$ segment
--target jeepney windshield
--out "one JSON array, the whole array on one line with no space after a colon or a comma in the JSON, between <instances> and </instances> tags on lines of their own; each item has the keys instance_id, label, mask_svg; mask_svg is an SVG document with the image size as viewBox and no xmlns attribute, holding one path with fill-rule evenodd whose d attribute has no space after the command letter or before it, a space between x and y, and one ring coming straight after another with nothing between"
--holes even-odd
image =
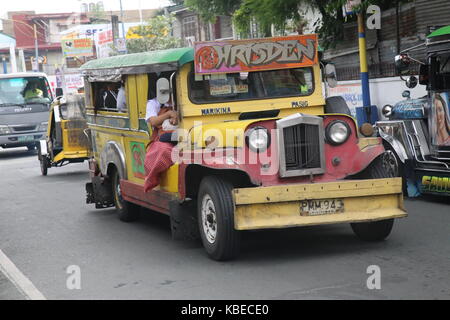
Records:
<instances>
[{"instance_id":1,"label":"jeepney windshield","mask_svg":"<svg viewBox=\"0 0 450 320\"><path fill-rule=\"evenodd\" d=\"M66 103L65 103L60 106L60 110L61 118L64 120L80 120L84 119L84 114L85 110L84 99L82 95L78 94L71 94L66 97Z\"/></svg>"},{"instance_id":2,"label":"jeepney windshield","mask_svg":"<svg viewBox=\"0 0 450 320\"><path fill-rule=\"evenodd\" d=\"M45 78L41 77L20 77L14 78L0 79L0 107L15 105L23 105L33 103L42 103L49 104L52 99L49 85Z\"/></svg>"},{"instance_id":3,"label":"jeepney windshield","mask_svg":"<svg viewBox=\"0 0 450 320\"><path fill-rule=\"evenodd\" d=\"M450 88L450 53L447 53L443 54L432 57L432 63L434 63L436 67L436 71L435 78L436 76L435 85L435 90L449 90Z\"/></svg>"},{"instance_id":4,"label":"jeepney windshield","mask_svg":"<svg viewBox=\"0 0 450 320\"><path fill-rule=\"evenodd\" d=\"M211 75L197 75L192 72L189 79L190 93L189 95L192 102L198 104L228 102L236 101L301 96L310 96L314 91L313 69L309 68L285 69L244 73L213 74Z\"/></svg>"}]
</instances>

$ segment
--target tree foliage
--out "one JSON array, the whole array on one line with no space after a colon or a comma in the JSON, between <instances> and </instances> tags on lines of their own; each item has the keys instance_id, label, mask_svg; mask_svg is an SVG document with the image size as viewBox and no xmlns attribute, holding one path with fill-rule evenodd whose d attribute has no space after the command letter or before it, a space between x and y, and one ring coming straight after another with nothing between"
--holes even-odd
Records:
<instances>
[{"instance_id":1,"label":"tree foliage","mask_svg":"<svg viewBox=\"0 0 450 320\"><path fill-rule=\"evenodd\" d=\"M172 36L172 26L175 19L173 15L165 16L164 14L153 18L149 19L145 25L138 26L127 34L128 39L127 42L127 47L128 53L133 53L150 51L167 49L181 47L181 40Z\"/></svg>"},{"instance_id":2,"label":"tree foliage","mask_svg":"<svg viewBox=\"0 0 450 320\"><path fill-rule=\"evenodd\" d=\"M311 8L320 12L321 18L314 22L315 32L319 33L322 42L324 47L335 46L333 45L343 37L343 25L345 21L343 16L342 7L346 2L346 0L185 0L184 3L194 11L199 13L201 17L209 21L213 21L215 16L220 15L226 15L233 16L233 20L238 31L248 35L251 21L256 21L262 29L264 34L269 35L272 24L277 30L285 30L288 23L293 24L295 31L302 33L303 29L307 22L302 12L304 8ZM372 3L378 5L383 9L387 9L395 6L397 1L387 0L363 0L359 9L363 10ZM412 1L413 0L399 0L400 3Z\"/></svg>"}]
</instances>

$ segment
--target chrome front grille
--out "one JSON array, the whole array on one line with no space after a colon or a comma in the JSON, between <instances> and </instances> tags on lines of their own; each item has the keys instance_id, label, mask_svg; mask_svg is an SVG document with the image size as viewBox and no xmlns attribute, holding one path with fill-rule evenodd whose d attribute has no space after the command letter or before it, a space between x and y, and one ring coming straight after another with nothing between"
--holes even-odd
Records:
<instances>
[{"instance_id":1,"label":"chrome front grille","mask_svg":"<svg viewBox=\"0 0 450 320\"><path fill-rule=\"evenodd\" d=\"M279 132L280 177L291 177L315 174L321 174L325 172L324 151L324 131L322 118L318 117L296 114L296 115L277 121L277 125Z\"/></svg>"}]
</instances>

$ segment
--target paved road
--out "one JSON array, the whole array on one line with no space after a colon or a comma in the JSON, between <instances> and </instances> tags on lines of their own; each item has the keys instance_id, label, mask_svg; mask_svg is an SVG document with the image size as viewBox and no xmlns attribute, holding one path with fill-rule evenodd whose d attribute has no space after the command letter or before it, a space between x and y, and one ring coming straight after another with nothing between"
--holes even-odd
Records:
<instances>
[{"instance_id":1,"label":"paved road","mask_svg":"<svg viewBox=\"0 0 450 320\"><path fill-rule=\"evenodd\" d=\"M349 225L339 225L245 233L240 259L232 262L220 263L209 260L198 243L171 241L168 217L156 214L146 214L138 223L126 224L119 221L113 209L97 210L85 204L84 183L88 180L87 163L49 169L48 177L41 177L36 157L21 149L0 150L0 248L26 277L49 299L408 299L450 299L450 203L437 199L406 200L406 204L410 217L397 221L389 241L374 244L361 242L352 233ZM368 290L366 286L368 275L366 271L371 264L381 267L381 290ZM67 267L77 265L81 271L81 290L67 290ZM10 299L17 297L12 290ZM0 291L4 289L0 277Z\"/></svg>"}]
</instances>

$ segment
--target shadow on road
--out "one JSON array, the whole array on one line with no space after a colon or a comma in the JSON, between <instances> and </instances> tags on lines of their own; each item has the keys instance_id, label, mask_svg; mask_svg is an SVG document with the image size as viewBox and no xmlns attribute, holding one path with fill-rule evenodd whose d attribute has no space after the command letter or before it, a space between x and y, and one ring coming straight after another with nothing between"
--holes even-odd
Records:
<instances>
[{"instance_id":1,"label":"shadow on road","mask_svg":"<svg viewBox=\"0 0 450 320\"><path fill-rule=\"evenodd\" d=\"M363 242L354 235L349 225L331 225L327 226L303 227L285 229L253 231L242 232L241 253L236 263L261 262L271 263L275 260L315 259L332 255L336 255L361 253L397 244L388 240L383 242L373 243ZM179 241L167 242L171 237L170 218L165 215L142 209L140 219L124 228L129 231L130 226L140 235L136 238L143 236L152 242L159 242L163 245L177 246L180 250L179 254L188 249L187 254L192 254L190 249L195 248L199 250L199 254L204 255L201 240ZM117 219L117 224L121 223L115 213L115 208L105 210L89 211L100 219ZM394 226L393 235L397 231ZM133 237L129 233L128 237Z\"/></svg>"},{"instance_id":2,"label":"shadow on road","mask_svg":"<svg viewBox=\"0 0 450 320\"><path fill-rule=\"evenodd\" d=\"M26 147L22 148L2 149L0 146L0 160L3 159L23 158L30 157L35 157L37 156L37 152L36 150L30 151L28 151Z\"/></svg>"}]
</instances>

